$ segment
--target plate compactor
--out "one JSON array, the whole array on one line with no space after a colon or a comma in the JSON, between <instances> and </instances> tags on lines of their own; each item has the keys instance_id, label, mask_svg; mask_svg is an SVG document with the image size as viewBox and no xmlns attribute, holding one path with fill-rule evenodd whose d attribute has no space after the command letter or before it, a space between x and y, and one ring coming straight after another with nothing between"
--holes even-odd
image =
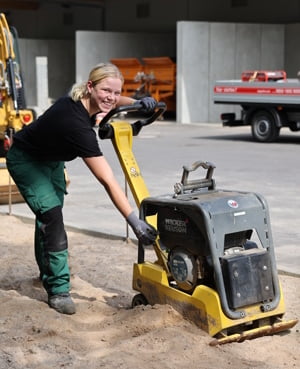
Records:
<instances>
[{"instance_id":1,"label":"plate compactor","mask_svg":"<svg viewBox=\"0 0 300 369\"><path fill-rule=\"evenodd\" d=\"M133 268L133 289L139 293L133 297L132 307L143 304L169 304L186 318L208 333L212 338L211 345L242 341L260 336L273 334L290 329L297 324L297 320L283 321L285 311L284 300L277 273L268 206L264 198L260 194L246 192L217 189L213 175L215 167L212 163L199 161L189 166L184 166L181 182L174 185L174 193L155 197L150 196L132 151L132 137L138 135L142 128L158 119L166 108L164 103L158 103L153 115L132 123L122 120L111 120L117 114L142 110L142 105L137 103L112 110L101 122L98 133L101 139L111 139L132 194L140 211L140 217L156 228L158 232L157 240L153 245L157 260L153 262L145 260L145 250L142 244L138 244L138 259ZM190 179L198 168L204 170L204 179Z\"/></svg>"}]
</instances>

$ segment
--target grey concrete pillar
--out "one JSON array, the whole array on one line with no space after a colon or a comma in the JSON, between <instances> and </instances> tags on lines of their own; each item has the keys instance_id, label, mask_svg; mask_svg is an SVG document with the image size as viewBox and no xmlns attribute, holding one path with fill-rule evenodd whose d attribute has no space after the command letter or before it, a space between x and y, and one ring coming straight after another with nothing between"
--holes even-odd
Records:
<instances>
[{"instance_id":1,"label":"grey concrete pillar","mask_svg":"<svg viewBox=\"0 0 300 369\"><path fill-rule=\"evenodd\" d=\"M37 104L38 110L42 112L46 110L49 106L49 100L48 79L48 58L46 57L36 57L36 76L37 98Z\"/></svg>"}]
</instances>

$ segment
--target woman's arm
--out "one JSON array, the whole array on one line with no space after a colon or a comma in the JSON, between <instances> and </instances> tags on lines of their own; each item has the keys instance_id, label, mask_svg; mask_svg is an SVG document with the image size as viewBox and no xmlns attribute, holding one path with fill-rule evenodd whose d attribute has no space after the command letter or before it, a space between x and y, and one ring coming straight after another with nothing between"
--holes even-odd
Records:
<instances>
[{"instance_id":1,"label":"woman's arm","mask_svg":"<svg viewBox=\"0 0 300 369\"><path fill-rule=\"evenodd\" d=\"M117 107L120 106L126 105L130 105L134 104L137 100L135 100L135 99L131 97L125 96L121 95L123 96L120 96L119 102L117 103Z\"/></svg>"},{"instance_id":2,"label":"woman's arm","mask_svg":"<svg viewBox=\"0 0 300 369\"><path fill-rule=\"evenodd\" d=\"M153 98L149 96L146 96L138 100L135 99L131 97L124 96L120 96L119 102L118 102L116 106L129 105L131 105L138 101L142 104L144 113L148 113L152 112L155 108L157 104L157 101Z\"/></svg>"},{"instance_id":3,"label":"woman's arm","mask_svg":"<svg viewBox=\"0 0 300 369\"><path fill-rule=\"evenodd\" d=\"M93 157L83 159L86 164L95 176L99 181L105 188L112 201L131 227L138 239L142 244L147 245L153 244L156 238L157 234L156 230L150 225L136 216L133 211L125 194L119 185L115 178L111 168L103 156Z\"/></svg>"},{"instance_id":4,"label":"woman's arm","mask_svg":"<svg viewBox=\"0 0 300 369\"><path fill-rule=\"evenodd\" d=\"M106 160L103 156L95 157L83 158L84 161L89 168L98 180L104 187L109 196L114 204L123 216L124 216L126 219L133 210L125 194L116 180L114 175L110 166Z\"/></svg>"}]
</instances>

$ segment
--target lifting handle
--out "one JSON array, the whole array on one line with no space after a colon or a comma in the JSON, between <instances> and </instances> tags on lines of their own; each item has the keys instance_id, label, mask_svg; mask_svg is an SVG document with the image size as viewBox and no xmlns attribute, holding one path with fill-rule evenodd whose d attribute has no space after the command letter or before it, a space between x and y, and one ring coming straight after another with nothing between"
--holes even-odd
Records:
<instances>
[{"instance_id":1,"label":"lifting handle","mask_svg":"<svg viewBox=\"0 0 300 369\"><path fill-rule=\"evenodd\" d=\"M99 126L98 132L99 138L104 139L113 138L114 132L109 122L109 121L113 116L122 112L133 112L140 111L142 112L144 108L142 104L138 102L131 105L124 105L116 108L110 111L102 120ZM166 110L166 104L163 102L157 102L156 107L151 116L141 120L139 120L131 124L133 136L138 135L140 131L143 127L152 123Z\"/></svg>"},{"instance_id":2,"label":"lifting handle","mask_svg":"<svg viewBox=\"0 0 300 369\"><path fill-rule=\"evenodd\" d=\"M215 189L215 182L213 178L212 178L215 167L213 163L201 161L197 161L190 166L183 166L183 171L182 178L180 183L176 183L174 187L175 197L179 194L183 194L185 191L206 188L209 190ZM201 179L195 180L188 180L189 174L200 167L207 169L206 177Z\"/></svg>"}]
</instances>

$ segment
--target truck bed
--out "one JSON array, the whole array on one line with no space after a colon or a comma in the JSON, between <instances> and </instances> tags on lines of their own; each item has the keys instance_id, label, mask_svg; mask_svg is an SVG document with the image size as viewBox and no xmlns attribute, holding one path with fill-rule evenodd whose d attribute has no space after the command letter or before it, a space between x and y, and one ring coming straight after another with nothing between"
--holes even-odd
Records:
<instances>
[{"instance_id":1,"label":"truck bed","mask_svg":"<svg viewBox=\"0 0 300 369\"><path fill-rule=\"evenodd\" d=\"M300 81L297 79L287 79L286 81L268 82L246 82L239 80L219 80L215 82L213 94L213 99L214 103L227 104L239 104L243 105L260 104L268 104L286 106L300 105Z\"/></svg>"}]
</instances>

